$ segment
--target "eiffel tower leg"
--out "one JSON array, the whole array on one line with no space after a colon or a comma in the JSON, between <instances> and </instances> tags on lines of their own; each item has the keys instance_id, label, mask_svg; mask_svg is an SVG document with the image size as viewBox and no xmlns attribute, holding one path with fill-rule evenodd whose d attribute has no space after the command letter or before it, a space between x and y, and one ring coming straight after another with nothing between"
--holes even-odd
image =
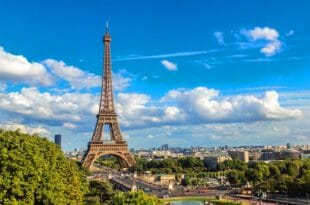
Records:
<instances>
[{"instance_id":1,"label":"eiffel tower leg","mask_svg":"<svg viewBox=\"0 0 310 205\"><path fill-rule=\"evenodd\" d=\"M128 166L128 165L124 159L118 157L117 160L118 158L118 162L120 166L120 168L127 168Z\"/></svg>"},{"instance_id":2,"label":"eiffel tower leg","mask_svg":"<svg viewBox=\"0 0 310 205\"><path fill-rule=\"evenodd\" d=\"M119 157L118 159L119 165L120 163L121 168L129 168L135 165L135 162L133 158L128 151L126 152L121 154L122 157Z\"/></svg>"},{"instance_id":3,"label":"eiffel tower leg","mask_svg":"<svg viewBox=\"0 0 310 205\"><path fill-rule=\"evenodd\" d=\"M88 169L90 169L91 165L92 167L93 160L94 160L96 155L94 154L87 153L86 157L85 157L83 162L82 165L84 167Z\"/></svg>"},{"instance_id":4,"label":"eiffel tower leg","mask_svg":"<svg viewBox=\"0 0 310 205\"><path fill-rule=\"evenodd\" d=\"M128 152L125 156L129 164L129 167L131 167L135 166L136 163L134 159L130 153Z\"/></svg>"}]
</instances>

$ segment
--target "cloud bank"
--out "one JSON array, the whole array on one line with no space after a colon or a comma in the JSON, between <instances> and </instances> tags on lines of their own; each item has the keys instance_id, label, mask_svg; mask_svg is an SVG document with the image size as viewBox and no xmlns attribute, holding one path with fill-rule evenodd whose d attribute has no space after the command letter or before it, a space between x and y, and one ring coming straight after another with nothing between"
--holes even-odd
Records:
<instances>
[{"instance_id":1,"label":"cloud bank","mask_svg":"<svg viewBox=\"0 0 310 205\"><path fill-rule=\"evenodd\" d=\"M30 126L26 126L22 124L12 122L8 122L4 124L0 124L0 127L7 130L13 130L11 131L19 130L20 132L27 133L32 135L33 134L37 134L41 136L47 137L51 134L50 133L48 130L41 126L32 127Z\"/></svg>"},{"instance_id":2,"label":"cloud bank","mask_svg":"<svg viewBox=\"0 0 310 205\"><path fill-rule=\"evenodd\" d=\"M33 62L29 62L24 56L20 55L15 55L7 52L0 46L0 80L3 81L26 83L33 85L51 86L54 82L52 75L48 73L47 69L43 65L39 63Z\"/></svg>"},{"instance_id":3,"label":"cloud bank","mask_svg":"<svg viewBox=\"0 0 310 205\"><path fill-rule=\"evenodd\" d=\"M68 83L71 89L75 90L88 89L101 86L101 76L83 70L79 68L74 66L68 65L62 61L60 61L53 59L48 59L41 62L29 62L24 56L20 55L15 55L5 51L1 46L0 49L0 81L6 82L10 82L27 84L31 86L40 86L57 87L57 80L63 81ZM131 83L132 79L126 70L121 70L118 72L113 74L113 86L115 90L122 90L128 87ZM7 84L0 83L0 91L4 90ZM100 67L100 72L102 69Z\"/></svg>"},{"instance_id":4,"label":"cloud bank","mask_svg":"<svg viewBox=\"0 0 310 205\"><path fill-rule=\"evenodd\" d=\"M297 109L289 109L280 106L277 92L273 91L269 91L259 97L251 95L241 95L225 97L223 98L219 96L219 91L202 87L198 87L191 90L172 90L167 93L159 100L152 100L150 96L144 94L130 93L119 93L116 97L116 108L120 118L120 123L128 129L140 127L147 127L167 125L196 124L210 123L247 122L274 120L296 119L302 116L302 112ZM79 125L86 124L89 119L95 119L95 115L98 111L98 97L90 94L70 93L59 95L53 95L47 92L41 92L35 88L23 88L20 92L0 93L0 109L7 112L19 114L28 119L31 119L38 122L43 121L50 125L57 124L73 130Z\"/></svg>"},{"instance_id":5,"label":"cloud bank","mask_svg":"<svg viewBox=\"0 0 310 205\"><path fill-rule=\"evenodd\" d=\"M149 96L144 95L128 94L120 96L121 98L118 105L122 120L128 127L134 127L145 126L147 123L149 126L168 125L192 124L215 123L248 122L275 120L295 119L302 117L302 112L297 109L290 109L281 107L278 100L279 96L277 92L273 91L266 92L261 96L259 97L251 95L241 95L225 97L223 98L219 96L219 91L213 89L209 89L205 87L198 87L191 90L171 90L163 96L159 102L152 102ZM122 112L129 106L130 112ZM128 99L136 99L132 101L128 101ZM125 97L127 101L123 101Z\"/></svg>"}]
</instances>

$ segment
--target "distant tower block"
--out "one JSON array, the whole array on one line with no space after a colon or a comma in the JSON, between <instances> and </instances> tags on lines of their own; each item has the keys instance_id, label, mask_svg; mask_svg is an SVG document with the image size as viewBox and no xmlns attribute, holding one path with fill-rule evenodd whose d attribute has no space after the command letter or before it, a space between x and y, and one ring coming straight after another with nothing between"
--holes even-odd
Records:
<instances>
[{"instance_id":1,"label":"distant tower block","mask_svg":"<svg viewBox=\"0 0 310 205\"><path fill-rule=\"evenodd\" d=\"M169 145L167 144L163 144L161 147L162 150L169 150Z\"/></svg>"},{"instance_id":2,"label":"distant tower block","mask_svg":"<svg viewBox=\"0 0 310 205\"><path fill-rule=\"evenodd\" d=\"M97 158L104 155L113 155L117 157L120 164L122 168L127 168L132 166L136 163L128 150L128 146L126 141L124 141L120 130L114 104L112 81L111 53L110 45L112 40L108 30L108 24L106 27L106 32L103 38L104 48L104 56L102 85L102 89L100 101L99 111L97 115L97 122L93 133L92 138L88 145L88 149L86 154L83 160L82 165L88 169L90 169ZM102 137L104 130L104 125L107 125L110 131L110 140L103 140Z\"/></svg>"},{"instance_id":3,"label":"distant tower block","mask_svg":"<svg viewBox=\"0 0 310 205\"><path fill-rule=\"evenodd\" d=\"M55 142L55 144L59 145L61 148L61 138L62 138L61 134L55 134L54 138Z\"/></svg>"}]
</instances>

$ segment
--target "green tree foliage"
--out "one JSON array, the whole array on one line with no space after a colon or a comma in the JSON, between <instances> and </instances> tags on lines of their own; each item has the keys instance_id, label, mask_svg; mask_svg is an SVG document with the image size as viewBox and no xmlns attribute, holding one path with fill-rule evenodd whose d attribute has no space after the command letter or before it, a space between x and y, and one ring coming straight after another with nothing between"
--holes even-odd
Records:
<instances>
[{"instance_id":1,"label":"green tree foliage","mask_svg":"<svg viewBox=\"0 0 310 205\"><path fill-rule=\"evenodd\" d=\"M254 189L267 191L268 192L277 192L298 195L303 195L310 194L310 160L306 159L300 160L295 159L293 160L286 160L273 162L269 163L259 162L249 165L249 166L244 173L245 180L250 182L254 187ZM244 168L239 169L233 169L227 176L229 181L233 184L237 185L242 186L241 180L243 177L235 172L236 171L242 172Z\"/></svg>"},{"instance_id":2,"label":"green tree foliage","mask_svg":"<svg viewBox=\"0 0 310 205\"><path fill-rule=\"evenodd\" d=\"M132 204L139 205L161 205L164 203L157 198L157 197L145 194L143 191L138 191L136 192L119 192L115 194L112 200L113 201L113 205L134 205Z\"/></svg>"},{"instance_id":3,"label":"green tree foliage","mask_svg":"<svg viewBox=\"0 0 310 205\"><path fill-rule=\"evenodd\" d=\"M271 164L269 165L269 169L270 177L271 175L274 179L278 180L281 176L281 173L279 167L275 166L277 165Z\"/></svg>"},{"instance_id":4,"label":"green tree foliage","mask_svg":"<svg viewBox=\"0 0 310 205\"><path fill-rule=\"evenodd\" d=\"M206 171L206 169L202 161L199 159L192 157L185 157L187 158L176 159L178 160L174 159L154 160L148 161L145 159L137 159L136 161L137 163L135 169L139 172L150 171L155 174L163 174L161 173L168 174L184 173L188 173L197 172L195 173Z\"/></svg>"},{"instance_id":5,"label":"green tree foliage","mask_svg":"<svg viewBox=\"0 0 310 205\"><path fill-rule=\"evenodd\" d=\"M203 162L199 159L191 157L185 157L187 158L182 158L178 160L183 169L198 167L199 168L204 167L204 166Z\"/></svg>"},{"instance_id":6,"label":"green tree foliage","mask_svg":"<svg viewBox=\"0 0 310 205\"><path fill-rule=\"evenodd\" d=\"M84 173L80 170L76 163L66 158L58 146L46 139L17 132L0 130L0 204L78 204L82 204L84 192L87 192L86 182L83 176Z\"/></svg>"},{"instance_id":7,"label":"green tree foliage","mask_svg":"<svg viewBox=\"0 0 310 205\"><path fill-rule=\"evenodd\" d=\"M245 174L244 171L234 170L232 170L228 172L227 177L227 178L231 185L236 186L241 186L245 184L246 182Z\"/></svg>"},{"instance_id":8,"label":"green tree foliage","mask_svg":"<svg viewBox=\"0 0 310 205\"><path fill-rule=\"evenodd\" d=\"M120 166L118 160L115 156L101 156L103 157L99 157L95 162L95 166L96 165L102 166L114 169L120 169Z\"/></svg>"},{"instance_id":9,"label":"green tree foliage","mask_svg":"<svg viewBox=\"0 0 310 205\"><path fill-rule=\"evenodd\" d=\"M212 204L219 205L240 205L243 203L230 201L224 200L211 200Z\"/></svg>"},{"instance_id":10,"label":"green tree foliage","mask_svg":"<svg viewBox=\"0 0 310 205\"><path fill-rule=\"evenodd\" d=\"M299 172L301 164L299 161L295 160L294 161L292 160L293 161L288 161L286 164L286 173L290 176L295 177L299 175Z\"/></svg>"},{"instance_id":11,"label":"green tree foliage","mask_svg":"<svg viewBox=\"0 0 310 205\"><path fill-rule=\"evenodd\" d=\"M206 168L202 160L191 157L185 157L187 158L175 159L154 160L148 161L145 159L137 159L136 169L138 172L151 171L155 174L163 173L168 174L185 174L185 178L181 181L184 186L196 186L204 185L205 179L209 177L217 177L218 174L225 175L232 186L241 186L245 185L247 181L256 189L271 192L278 192L292 194L302 194L300 195L310 194L310 159L296 160L284 160L267 163L263 162L257 162L248 164L240 160L227 160L218 164L217 169L211 172Z\"/></svg>"},{"instance_id":12,"label":"green tree foliage","mask_svg":"<svg viewBox=\"0 0 310 205\"><path fill-rule=\"evenodd\" d=\"M92 204L103 203L107 204L111 202L112 197L114 193L112 185L107 181L90 181L89 184L89 192L86 196L85 201L87 204Z\"/></svg>"},{"instance_id":13,"label":"green tree foliage","mask_svg":"<svg viewBox=\"0 0 310 205\"><path fill-rule=\"evenodd\" d=\"M189 176L185 176L181 181L181 183L183 186L187 186L191 185L190 177Z\"/></svg>"},{"instance_id":14,"label":"green tree foliage","mask_svg":"<svg viewBox=\"0 0 310 205\"><path fill-rule=\"evenodd\" d=\"M301 190L302 190L307 193L310 194L310 168L309 170L305 171L301 178L299 179L297 183L298 183L298 189Z\"/></svg>"},{"instance_id":15,"label":"green tree foliage","mask_svg":"<svg viewBox=\"0 0 310 205\"><path fill-rule=\"evenodd\" d=\"M247 164L245 162L238 159L234 159L236 160L226 160L223 162L218 164L218 170L222 171L226 170L233 169L244 171L247 169Z\"/></svg>"},{"instance_id":16,"label":"green tree foliage","mask_svg":"<svg viewBox=\"0 0 310 205\"><path fill-rule=\"evenodd\" d=\"M245 176L247 180L252 182L256 184L261 182L263 179L263 175L261 171L257 169L251 168L249 169L245 172Z\"/></svg>"}]
</instances>

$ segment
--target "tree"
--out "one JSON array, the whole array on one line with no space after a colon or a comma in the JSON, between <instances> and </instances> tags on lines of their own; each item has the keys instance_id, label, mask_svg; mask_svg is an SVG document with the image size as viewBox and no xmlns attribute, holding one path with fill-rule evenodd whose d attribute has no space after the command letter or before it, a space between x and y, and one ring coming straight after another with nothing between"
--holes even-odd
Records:
<instances>
[{"instance_id":1,"label":"tree","mask_svg":"<svg viewBox=\"0 0 310 205\"><path fill-rule=\"evenodd\" d=\"M272 178L277 179L279 179L281 175L280 169L276 166L274 164L270 164L269 167L270 176L272 176Z\"/></svg>"},{"instance_id":2,"label":"tree","mask_svg":"<svg viewBox=\"0 0 310 205\"><path fill-rule=\"evenodd\" d=\"M279 180L278 181L277 185L276 185L279 191L281 192L285 192L289 191L290 186L292 185L294 180L293 177L290 176L286 174L282 174Z\"/></svg>"},{"instance_id":3,"label":"tree","mask_svg":"<svg viewBox=\"0 0 310 205\"><path fill-rule=\"evenodd\" d=\"M301 191L305 191L304 192L309 194L310 192L310 170L307 170L302 177L298 183L299 187Z\"/></svg>"},{"instance_id":4,"label":"tree","mask_svg":"<svg viewBox=\"0 0 310 205\"><path fill-rule=\"evenodd\" d=\"M78 204L82 204L84 194L87 190L86 182L83 171L81 171L75 162L66 158L58 146L46 139L37 136L33 136L16 131L8 131L0 130L0 204Z\"/></svg>"},{"instance_id":5,"label":"tree","mask_svg":"<svg viewBox=\"0 0 310 205\"><path fill-rule=\"evenodd\" d=\"M98 158L95 162L95 164L97 164L101 166L110 168L115 169L120 169L120 165L119 165L117 157L116 157L112 155L104 155L106 156L102 156Z\"/></svg>"},{"instance_id":6,"label":"tree","mask_svg":"<svg viewBox=\"0 0 310 205\"><path fill-rule=\"evenodd\" d=\"M91 200L98 198L99 202L106 202L106 203L110 202L111 199L113 195L114 194L112 185L109 182L105 181L90 181L89 184L89 193L87 194L86 201Z\"/></svg>"},{"instance_id":7,"label":"tree","mask_svg":"<svg viewBox=\"0 0 310 205\"><path fill-rule=\"evenodd\" d=\"M178 160L183 169L192 168L197 167L204 168L204 165L202 160L192 157L185 157L187 158L182 158Z\"/></svg>"},{"instance_id":8,"label":"tree","mask_svg":"<svg viewBox=\"0 0 310 205\"><path fill-rule=\"evenodd\" d=\"M139 205L161 205L164 203L157 198L157 197L145 194L143 191L138 191L136 192L119 192L114 195L113 200L113 205L130 205L134 204Z\"/></svg>"},{"instance_id":9,"label":"tree","mask_svg":"<svg viewBox=\"0 0 310 205\"><path fill-rule=\"evenodd\" d=\"M261 171L257 169L249 168L251 169L249 169L245 172L245 176L248 182L249 181L250 181L254 183L255 184L256 184L262 181L263 179L263 175Z\"/></svg>"},{"instance_id":10,"label":"tree","mask_svg":"<svg viewBox=\"0 0 310 205\"><path fill-rule=\"evenodd\" d=\"M147 160L143 158L135 158L136 163L134 169L136 171L140 173L146 171L146 168Z\"/></svg>"},{"instance_id":11,"label":"tree","mask_svg":"<svg viewBox=\"0 0 310 205\"><path fill-rule=\"evenodd\" d=\"M228 169L234 169L242 171L245 171L247 168L247 164L244 162L238 159L233 159L235 160L226 160L223 162L218 164L218 170L223 171L227 170Z\"/></svg>"},{"instance_id":12,"label":"tree","mask_svg":"<svg viewBox=\"0 0 310 205\"><path fill-rule=\"evenodd\" d=\"M185 176L181 181L181 183L183 186L187 186L191 185L190 177L186 175Z\"/></svg>"},{"instance_id":13,"label":"tree","mask_svg":"<svg viewBox=\"0 0 310 205\"><path fill-rule=\"evenodd\" d=\"M246 183L246 179L244 175L244 173L245 172L236 170L232 170L228 172L227 177L228 180L230 184L235 186L239 186L239 187L245 184Z\"/></svg>"},{"instance_id":14,"label":"tree","mask_svg":"<svg viewBox=\"0 0 310 205\"><path fill-rule=\"evenodd\" d=\"M286 164L286 173L290 176L295 177L299 174L300 164L297 160L292 161L294 160L290 161L289 160Z\"/></svg>"}]
</instances>

